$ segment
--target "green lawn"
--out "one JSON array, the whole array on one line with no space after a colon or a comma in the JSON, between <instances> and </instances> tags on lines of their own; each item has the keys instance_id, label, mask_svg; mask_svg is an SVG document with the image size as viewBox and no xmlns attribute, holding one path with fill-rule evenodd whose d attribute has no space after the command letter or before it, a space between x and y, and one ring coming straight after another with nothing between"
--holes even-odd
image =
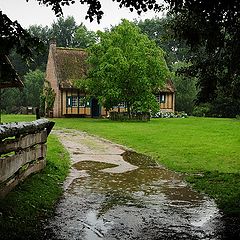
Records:
<instances>
[{"instance_id":1,"label":"green lawn","mask_svg":"<svg viewBox=\"0 0 240 240\"><path fill-rule=\"evenodd\" d=\"M240 173L240 121L231 119L198 118L176 119L153 119L149 122L113 122L108 120L86 119L68 119L54 119L56 122L56 127L62 127L82 130L87 132L107 138L132 148L139 152L148 154L154 157L161 163L174 170L184 172L194 172L217 171L224 173Z\"/></svg>"},{"instance_id":2,"label":"green lawn","mask_svg":"<svg viewBox=\"0 0 240 240\"><path fill-rule=\"evenodd\" d=\"M175 119L153 119L149 122L113 122L106 119L54 119L57 128L69 128L81 130L103 137L132 148L139 152L153 156L158 162L175 171L181 172L186 174L186 179L197 189L206 193L215 198L220 208L227 213L231 213L240 214L240 121L233 119L199 118Z\"/></svg>"},{"instance_id":3,"label":"green lawn","mask_svg":"<svg viewBox=\"0 0 240 240\"><path fill-rule=\"evenodd\" d=\"M55 128L69 128L81 130L103 137L132 148L139 152L153 156L158 161L162 164L171 169L186 174L186 179L194 185L198 190L202 190L216 199L219 206L226 212L231 212L240 213L240 121L235 119L198 118L176 119L153 119L149 122L115 122L104 119L82 119L67 118L63 119L53 119L56 123ZM25 116L5 115L1 119L6 122L14 118L16 121Z\"/></svg>"}]
</instances>

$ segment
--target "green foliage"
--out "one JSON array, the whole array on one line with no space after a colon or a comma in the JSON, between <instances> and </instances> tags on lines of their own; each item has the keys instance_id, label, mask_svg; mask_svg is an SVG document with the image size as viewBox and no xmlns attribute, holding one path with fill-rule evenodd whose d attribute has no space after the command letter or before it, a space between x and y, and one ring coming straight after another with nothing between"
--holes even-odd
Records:
<instances>
[{"instance_id":1,"label":"green foliage","mask_svg":"<svg viewBox=\"0 0 240 240\"><path fill-rule=\"evenodd\" d=\"M45 114L42 115L46 115L49 116L49 112L53 110L53 108L55 100L56 94L52 88L51 89L50 83L45 81L45 88L44 86L43 94L41 96L41 104L42 102L41 108L41 112Z\"/></svg>"},{"instance_id":2,"label":"green foliage","mask_svg":"<svg viewBox=\"0 0 240 240\"><path fill-rule=\"evenodd\" d=\"M80 48L84 48L84 49L89 47L96 43L97 39L97 34L93 31L91 31L87 30L86 26L84 26L81 22L81 25L76 29L75 36L75 40L74 38L75 43L75 47Z\"/></svg>"},{"instance_id":3,"label":"green foliage","mask_svg":"<svg viewBox=\"0 0 240 240\"><path fill-rule=\"evenodd\" d=\"M89 79L84 78L84 79L75 80L73 84L75 88L79 89L81 92L85 93L90 94L89 83L90 85Z\"/></svg>"},{"instance_id":4,"label":"green foliage","mask_svg":"<svg viewBox=\"0 0 240 240\"><path fill-rule=\"evenodd\" d=\"M70 160L69 155L54 135L50 135L48 139L47 164L44 170L29 177L14 190L3 200L0 201L0 212L2 213L0 216L0 230L2 239L38 239L39 235L41 220L53 213L56 202L62 193L61 185L68 173L70 164ZM16 120L10 115L5 118L11 121Z\"/></svg>"},{"instance_id":5,"label":"green foliage","mask_svg":"<svg viewBox=\"0 0 240 240\"><path fill-rule=\"evenodd\" d=\"M45 75L45 73L39 70L34 70L36 71L31 71L27 73L24 77L24 83L23 96L24 100L23 105L25 106L40 107L40 95L42 94L44 81Z\"/></svg>"},{"instance_id":6,"label":"green foliage","mask_svg":"<svg viewBox=\"0 0 240 240\"><path fill-rule=\"evenodd\" d=\"M229 95L227 90L227 92L223 90L218 88L216 97L211 103L211 115L215 117L234 117L238 114L240 114L240 98L233 98L230 93Z\"/></svg>"},{"instance_id":7,"label":"green foliage","mask_svg":"<svg viewBox=\"0 0 240 240\"><path fill-rule=\"evenodd\" d=\"M34 70L36 71L31 71L27 73L24 77L24 87L22 91L18 89L6 89L2 90L1 103L1 107L3 111L3 112L10 113L19 113L21 107L24 106L24 107L29 106L36 107L40 108L40 96L42 92L44 79L44 72L43 72L39 70Z\"/></svg>"},{"instance_id":8,"label":"green foliage","mask_svg":"<svg viewBox=\"0 0 240 240\"><path fill-rule=\"evenodd\" d=\"M58 18L58 20L52 24L51 29L50 29L52 37L56 39L58 46L65 47L73 47L75 46L74 39L75 33L78 27L73 17L72 16L68 16L66 19L62 17Z\"/></svg>"},{"instance_id":9,"label":"green foliage","mask_svg":"<svg viewBox=\"0 0 240 240\"><path fill-rule=\"evenodd\" d=\"M190 115L192 114L196 99L197 99L197 89L196 85L197 83L197 79L193 77L188 77L179 73L178 71L187 66L189 66L189 64L185 62L178 62L172 65L173 72L172 79L176 88L176 105L175 107L176 111L183 111Z\"/></svg>"},{"instance_id":10,"label":"green foliage","mask_svg":"<svg viewBox=\"0 0 240 240\"><path fill-rule=\"evenodd\" d=\"M44 47L43 43L36 38L31 36L26 30L22 28L20 24L16 21L11 21L6 14L4 14L1 10L0 12L0 30L1 34L0 39L0 54L9 55L12 50L15 49L17 53L18 53L25 58L25 59L30 60L33 51L41 52L42 51Z\"/></svg>"},{"instance_id":11,"label":"green foliage","mask_svg":"<svg viewBox=\"0 0 240 240\"><path fill-rule=\"evenodd\" d=\"M192 66L186 70L191 76L197 76L200 89L198 97L199 102L210 102L213 106L215 115L231 117L239 113L239 107L236 105L239 104L240 98L239 92L240 90L240 47L237 43L240 36L240 31L238 31L240 23L240 2L236 0L229 2L216 0L212 1L205 0L193 2L189 0L185 1L182 0L178 1L171 0L172 7L170 7L172 15L172 27L176 37L183 39L191 46L192 53L191 58ZM234 102L238 103L232 107L231 106Z\"/></svg>"},{"instance_id":12,"label":"green foliage","mask_svg":"<svg viewBox=\"0 0 240 240\"><path fill-rule=\"evenodd\" d=\"M168 77L169 72L164 59L164 54L162 50L156 46L154 42L148 39L146 35L141 34L138 27L126 20L123 20L121 24L108 32L98 32L100 38L100 42L92 46L89 50L89 61L90 65L89 78L89 86L91 91L107 109L109 109L123 102L126 104L129 114L135 110L141 105L141 110L145 112L150 110L157 105L153 105L155 97L153 93L155 91L164 84L164 80Z\"/></svg>"},{"instance_id":13,"label":"green foliage","mask_svg":"<svg viewBox=\"0 0 240 240\"><path fill-rule=\"evenodd\" d=\"M1 101L0 106L1 104L1 110L6 113L18 113L20 108L22 105L23 104L22 93L19 89L15 88L10 88L12 89L2 89L1 92Z\"/></svg>"},{"instance_id":14,"label":"green foliage","mask_svg":"<svg viewBox=\"0 0 240 240\"><path fill-rule=\"evenodd\" d=\"M211 104L207 103L205 103L194 107L193 111L192 115L193 113L193 116L202 117L207 117L211 116Z\"/></svg>"},{"instance_id":15,"label":"green foliage","mask_svg":"<svg viewBox=\"0 0 240 240\"><path fill-rule=\"evenodd\" d=\"M175 62L181 61L185 61L189 56L189 48L183 40L175 38L173 35L173 32L169 25L171 21L171 17L167 16L163 18L161 18L147 19L143 21L136 22L137 26L141 29L142 33L146 34L150 39L154 40L159 47L163 49L166 53L166 60L170 69Z\"/></svg>"}]
</instances>

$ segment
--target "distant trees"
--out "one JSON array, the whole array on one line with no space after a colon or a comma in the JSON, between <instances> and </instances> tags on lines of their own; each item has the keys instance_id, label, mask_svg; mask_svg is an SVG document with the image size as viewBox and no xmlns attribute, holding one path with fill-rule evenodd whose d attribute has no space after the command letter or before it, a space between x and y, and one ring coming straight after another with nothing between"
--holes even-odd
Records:
<instances>
[{"instance_id":1,"label":"distant trees","mask_svg":"<svg viewBox=\"0 0 240 240\"><path fill-rule=\"evenodd\" d=\"M193 77L192 78L179 73L179 70L180 72L182 68L188 67L190 65L185 62L176 62L176 63L172 65L172 70L173 76L172 74L172 79L177 90L176 93L176 105L175 107L176 111L183 111L190 115L192 115L194 108L196 104L198 90L197 87L197 78Z\"/></svg>"},{"instance_id":2,"label":"distant trees","mask_svg":"<svg viewBox=\"0 0 240 240\"><path fill-rule=\"evenodd\" d=\"M43 43L37 38L32 37L17 21L12 21L7 15L0 11L0 54L9 54L13 49L25 59L31 59L34 51L40 52L43 47ZM135 9L139 14L144 11L144 12L149 9L160 10L160 5L156 3L156 0L144 0L138 1L122 0L118 0L120 7L128 7L132 11ZM88 9L86 15L86 19L90 19L91 22L95 19L99 22L102 17L103 13L101 6L101 1L97 0L80 0L81 4L88 4ZM70 5L76 2L72 0L36 0L41 5L50 6L55 13L56 17L63 17L62 6ZM69 44L71 43L71 39L66 39L65 43ZM71 21L69 21L69 26L71 26ZM66 46L71 46L69 45L63 44Z\"/></svg>"},{"instance_id":3,"label":"distant trees","mask_svg":"<svg viewBox=\"0 0 240 240\"><path fill-rule=\"evenodd\" d=\"M154 93L162 86L169 75L169 71L166 64L163 51L158 47L156 46L155 42L150 40L147 36L140 33L140 29L133 24L126 20L123 20L121 24L115 27L110 31L104 32L98 32L100 39L99 43L92 46L89 50L89 61L90 65L89 78L89 85L91 93L98 97L98 98L107 109L111 108L118 105L123 104L127 107L129 116L133 111L143 111L156 110L157 104Z\"/></svg>"},{"instance_id":4,"label":"distant trees","mask_svg":"<svg viewBox=\"0 0 240 240\"><path fill-rule=\"evenodd\" d=\"M23 105L25 106L40 107L40 95L42 94L43 86L45 75L45 73L37 69L38 70L28 72L24 77L24 82L25 86L23 90Z\"/></svg>"},{"instance_id":5,"label":"distant trees","mask_svg":"<svg viewBox=\"0 0 240 240\"><path fill-rule=\"evenodd\" d=\"M98 38L97 34L93 31L88 30L85 25L84 25L81 23L76 30L75 35L75 47L80 48L84 48L84 49L89 47L96 43Z\"/></svg>"},{"instance_id":6,"label":"distant trees","mask_svg":"<svg viewBox=\"0 0 240 240\"><path fill-rule=\"evenodd\" d=\"M53 37L56 39L58 46L65 47L74 47L75 45L75 34L78 27L74 19L75 18L68 16L70 17L65 18L65 19L62 17L58 18L58 20L51 25L50 33L52 37Z\"/></svg>"},{"instance_id":7,"label":"distant trees","mask_svg":"<svg viewBox=\"0 0 240 240\"><path fill-rule=\"evenodd\" d=\"M38 70L28 72L23 78L24 82L24 88L21 92L19 89L6 89L2 90L2 94L1 105L3 111L9 113L17 113L19 112L21 107L24 106L24 107L28 106L35 107L40 107L40 97L42 92L45 73L37 69Z\"/></svg>"},{"instance_id":8,"label":"distant trees","mask_svg":"<svg viewBox=\"0 0 240 240\"><path fill-rule=\"evenodd\" d=\"M171 70L171 66L175 63L179 61L184 61L188 59L189 55L189 48L183 40L174 38L173 35L173 31L170 27L171 19L168 15L167 17L161 18L147 19L143 21L141 19L139 22L135 22L140 29L141 29L142 33L146 34L149 38L155 41L157 45L165 51L165 56L167 63Z\"/></svg>"},{"instance_id":9,"label":"distant trees","mask_svg":"<svg viewBox=\"0 0 240 240\"><path fill-rule=\"evenodd\" d=\"M13 50L9 56L13 65L23 81L25 86L23 91L21 92L17 89L8 89L2 90L1 104L3 111L10 112L17 112L21 106L28 106L39 107L40 94L43 89L44 71L45 73L48 54L48 46L50 38L55 38L58 46L65 47L75 47L86 48L92 45L97 41L97 37L96 33L87 29L83 24L77 25L73 17L68 17L66 18L60 18L49 27L45 26L32 25L27 30L28 34L33 37L40 40L42 44L41 52L34 51L31 60L26 61L18 54L16 50Z\"/></svg>"}]
</instances>

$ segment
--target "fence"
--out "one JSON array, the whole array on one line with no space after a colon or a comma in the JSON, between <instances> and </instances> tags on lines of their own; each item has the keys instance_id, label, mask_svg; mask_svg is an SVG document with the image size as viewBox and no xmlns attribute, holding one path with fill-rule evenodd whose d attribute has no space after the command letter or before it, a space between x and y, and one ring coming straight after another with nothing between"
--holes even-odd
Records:
<instances>
[{"instance_id":1,"label":"fence","mask_svg":"<svg viewBox=\"0 0 240 240\"><path fill-rule=\"evenodd\" d=\"M46 144L48 135L54 125L54 122L51 122L46 119L41 119L31 122L26 122L12 123L0 125L0 198L4 198L19 182L23 181L26 177L35 172L37 172L44 168L46 164L46 150L47 148Z\"/></svg>"}]
</instances>

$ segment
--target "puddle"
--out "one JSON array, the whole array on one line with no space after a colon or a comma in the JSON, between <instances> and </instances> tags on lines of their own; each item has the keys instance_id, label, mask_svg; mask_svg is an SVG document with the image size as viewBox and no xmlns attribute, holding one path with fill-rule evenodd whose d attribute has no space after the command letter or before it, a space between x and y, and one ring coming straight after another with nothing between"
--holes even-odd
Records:
<instances>
[{"instance_id":1,"label":"puddle","mask_svg":"<svg viewBox=\"0 0 240 240\"><path fill-rule=\"evenodd\" d=\"M219 212L214 202L209 198L194 191L183 181L182 176L166 169L155 163L153 159L143 155L128 151L122 153L119 151L114 155L107 155L112 145L104 146L105 152L105 158L91 151L91 158L88 152L74 155L74 148L72 148L72 157L74 161L72 174L64 195L58 204L56 210L55 215L48 223L46 231L52 232L45 239L79 239L83 240L116 239L236 239L233 233L225 231L229 227L227 222L223 220L223 216ZM106 171L105 170L114 169L120 165L126 167L125 171L116 172ZM130 165L124 165L124 161ZM86 149L85 146L80 149Z\"/></svg>"}]
</instances>

